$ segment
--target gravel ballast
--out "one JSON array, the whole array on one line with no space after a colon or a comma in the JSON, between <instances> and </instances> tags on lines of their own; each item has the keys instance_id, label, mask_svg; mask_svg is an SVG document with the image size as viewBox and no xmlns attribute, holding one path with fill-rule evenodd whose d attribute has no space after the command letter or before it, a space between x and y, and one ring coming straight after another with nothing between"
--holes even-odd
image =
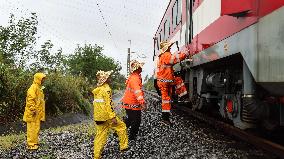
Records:
<instances>
[{"instance_id":1,"label":"gravel ballast","mask_svg":"<svg viewBox=\"0 0 284 159\"><path fill-rule=\"evenodd\" d=\"M225 158L248 159L266 158L269 159L276 157L272 155L243 142L230 137L200 121L182 114L177 114L173 113L172 118L173 126L171 127L162 125L160 122L161 113L158 105L153 97L147 99L148 105L148 109L142 113L142 122L138 138L135 142L131 141L129 142L130 150L123 153L119 152L118 139L112 134L110 135L106 145L102 154L102 158L112 159L127 158L131 159L136 158L159 158L163 159L196 158L206 158L221 159ZM92 121L85 121L81 124L72 125L66 130L59 131L45 130L40 133L40 149L36 151L28 151L25 147L25 141L10 150L0 150L0 158L16 158L64 158L68 159L73 158L93 158L93 135L87 127L92 125Z\"/></svg>"}]
</instances>

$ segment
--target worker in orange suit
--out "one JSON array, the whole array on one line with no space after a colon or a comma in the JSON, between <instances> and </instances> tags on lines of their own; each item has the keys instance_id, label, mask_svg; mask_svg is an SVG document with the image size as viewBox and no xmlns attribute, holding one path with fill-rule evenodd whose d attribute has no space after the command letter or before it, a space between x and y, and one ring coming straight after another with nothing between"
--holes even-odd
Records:
<instances>
[{"instance_id":1,"label":"worker in orange suit","mask_svg":"<svg viewBox=\"0 0 284 159\"><path fill-rule=\"evenodd\" d=\"M178 97L179 100L184 99L184 98L187 94L188 93L185 85L182 78L180 76L178 72L176 72L174 77L174 81L175 93Z\"/></svg>"},{"instance_id":2,"label":"worker in orange suit","mask_svg":"<svg viewBox=\"0 0 284 159\"><path fill-rule=\"evenodd\" d=\"M45 121L45 108L44 91L43 93L44 86L42 86L46 77L46 75L42 73L35 73L33 83L30 87L27 92L26 103L23 119L27 124L27 149L32 150L37 150L39 147L39 143L38 138L40 130L40 127L41 121Z\"/></svg>"},{"instance_id":3,"label":"worker in orange suit","mask_svg":"<svg viewBox=\"0 0 284 159\"><path fill-rule=\"evenodd\" d=\"M141 109L145 109L145 105L144 94L142 90L142 79L141 77L142 67L144 64L135 60L130 63L130 71L131 73L126 82L126 89L124 95L122 99L122 106L126 111L127 117L125 121L127 128L131 127L130 128L129 140L135 140L137 137L141 121Z\"/></svg>"},{"instance_id":4,"label":"worker in orange suit","mask_svg":"<svg viewBox=\"0 0 284 159\"><path fill-rule=\"evenodd\" d=\"M173 66L183 60L189 56L189 52L183 53L178 53L172 54L170 51L171 47L174 43L164 41L160 43L160 51L158 64L157 79L157 83L162 95L162 123L164 124L171 125L170 118L171 103L172 87L174 84L174 73Z\"/></svg>"}]
</instances>

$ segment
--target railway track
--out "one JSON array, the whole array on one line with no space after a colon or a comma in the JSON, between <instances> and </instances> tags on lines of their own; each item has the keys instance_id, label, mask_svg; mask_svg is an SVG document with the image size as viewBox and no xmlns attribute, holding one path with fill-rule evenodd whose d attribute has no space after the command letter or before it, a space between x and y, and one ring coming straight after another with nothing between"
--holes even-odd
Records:
<instances>
[{"instance_id":1,"label":"railway track","mask_svg":"<svg viewBox=\"0 0 284 159\"><path fill-rule=\"evenodd\" d=\"M212 117L207 116L199 112L195 111L188 107L182 106L178 106L178 108L177 109L182 111L189 115L194 117L209 124L217 129L221 130L226 133L228 134L236 137L259 148L266 150L266 151L276 155L280 158L284 158L284 146L281 145L273 142L269 140L259 137L253 134L237 128L227 123L220 121ZM151 96L157 99L159 99L159 97L156 93L148 91L145 91L146 94Z\"/></svg>"}]
</instances>

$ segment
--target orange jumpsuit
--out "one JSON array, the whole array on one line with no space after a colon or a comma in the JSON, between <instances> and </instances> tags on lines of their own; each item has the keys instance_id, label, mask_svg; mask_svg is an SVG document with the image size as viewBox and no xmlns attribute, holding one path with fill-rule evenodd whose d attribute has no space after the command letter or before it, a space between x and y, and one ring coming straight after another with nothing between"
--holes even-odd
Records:
<instances>
[{"instance_id":1,"label":"orange jumpsuit","mask_svg":"<svg viewBox=\"0 0 284 159\"><path fill-rule=\"evenodd\" d=\"M125 123L128 129L130 126L130 131L129 140L135 140L139 131L139 129L141 121L141 105L145 103L143 90L142 92L142 80L141 75L136 72L133 72L129 77L126 82L126 88L125 93L122 99L122 103L123 103L122 107L126 109L127 118L125 119Z\"/></svg>"},{"instance_id":2,"label":"orange jumpsuit","mask_svg":"<svg viewBox=\"0 0 284 159\"><path fill-rule=\"evenodd\" d=\"M177 64L178 63L182 60L189 56L189 53L177 53L172 55L171 52L165 52L159 56L158 66L157 77L157 83L162 95L162 112L170 112L171 108L171 88L173 84L174 86L174 76L173 65Z\"/></svg>"},{"instance_id":3,"label":"orange jumpsuit","mask_svg":"<svg viewBox=\"0 0 284 159\"><path fill-rule=\"evenodd\" d=\"M135 72L129 76L129 77L126 82L126 89L124 95L122 99L122 101L124 104L122 107L126 109L139 110L141 110L141 108L140 106L145 103L144 96L144 94L142 90L142 80L141 75Z\"/></svg>"},{"instance_id":4,"label":"orange jumpsuit","mask_svg":"<svg viewBox=\"0 0 284 159\"><path fill-rule=\"evenodd\" d=\"M187 90L182 78L177 76L174 78L175 92L178 96L180 98L185 95L187 94Z\"/></svg>"}]
</instances>

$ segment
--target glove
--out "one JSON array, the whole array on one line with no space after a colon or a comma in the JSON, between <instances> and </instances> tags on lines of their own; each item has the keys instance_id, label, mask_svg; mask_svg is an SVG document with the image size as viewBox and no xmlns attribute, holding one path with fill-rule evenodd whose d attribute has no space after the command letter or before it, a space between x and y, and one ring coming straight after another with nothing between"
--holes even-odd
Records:
<instances>
[{"instance_id":1,"label":"glove","mask_svg":"<svg viewBox=\"0 0 284 159\"><path fill-rule=\"evenodd\" d=\"M141 109L143 110L147 110L146 104L145 103L141 105Z\"/></svg>"},{"instance_id":2,"label":"glove","mask_svg":"<svg viewBox=\"0 0 284 159\"><path fill-rule=\"evenodd\" d=\"M33 117L37 116L36 115L36 111L33 111L31 112Z\"/></svg>"},{"instance_id":3,"label":"glove","mask_svg":"<svg viewBox=\"0 0 284 159\"><path fill-rule=\"evenodd\" d=\"M117 125L117 121L115 117L111 119L111 120L113 124L113 125Z\"/></svg>"}]
</instances>

